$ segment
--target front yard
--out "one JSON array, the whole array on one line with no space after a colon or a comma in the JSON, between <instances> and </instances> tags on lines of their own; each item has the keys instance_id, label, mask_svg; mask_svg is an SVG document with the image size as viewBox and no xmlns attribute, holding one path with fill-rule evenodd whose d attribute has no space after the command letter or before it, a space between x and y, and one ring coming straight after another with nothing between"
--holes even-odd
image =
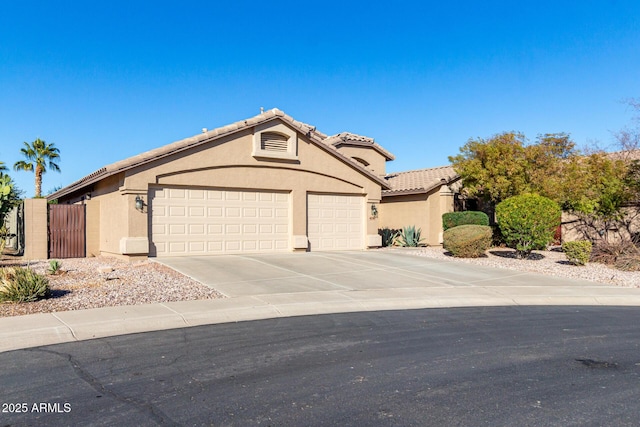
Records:
<instances>
[{"instance_id":1,"label":"front yard","mask_svg":"<svg viewBox=\"0 0 640 427\"><path fill-rule=\"evenodd\" d=\"M167 267L149 260L131 263L112 258L105 257L70 259L60 260L62 273L55 275L48 275L49 261L23 262L5 258L0 262L0 267L15 266L28 266L38 273L45 274L49 281L52 297L34 302L16 304L12 303L0 303L0 317L14 316L37 313L52 312L125 305L130 305L189 300L223 298L219 293Z\"/></svg>"}]
</instances>

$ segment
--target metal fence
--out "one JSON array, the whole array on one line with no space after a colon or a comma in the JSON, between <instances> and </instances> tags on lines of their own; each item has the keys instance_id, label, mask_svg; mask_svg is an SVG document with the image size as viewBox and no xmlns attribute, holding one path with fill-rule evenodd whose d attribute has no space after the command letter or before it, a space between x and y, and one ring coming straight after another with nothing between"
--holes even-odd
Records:
<instances>
[{"instance_id":1,"label":"metal fence","mask_svg":"<svg viewBox=\"0 0 640 427\"><path fill-rule=\"evenodd\" d=\"M51 204L49 207L49 258L78 258L85 257L85 247L86 233L85 228L86 220L85 205L59 205Z\"/></svg>"}]
</instances>

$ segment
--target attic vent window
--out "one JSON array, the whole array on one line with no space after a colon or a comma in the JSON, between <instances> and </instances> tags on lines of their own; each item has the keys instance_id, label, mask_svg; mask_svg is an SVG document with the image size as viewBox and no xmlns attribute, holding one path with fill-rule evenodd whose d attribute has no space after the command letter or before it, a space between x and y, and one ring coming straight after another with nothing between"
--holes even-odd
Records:
<instances>
[{"instance_id":1,"label":"attic vent window","mask_svg":"<svg viewBox=\"0 0 640 427\"><path fill-rule=\"evenodd\" d=\"M252 149L252 156L259 161L299 162L298 155L298 145L297 132L282 123L267 122L256 126L254 129Z\"/></svg>"},{"instance_id":2,"label":"attic vent window","mask_svg":"<svg viewBox=\"0 0 640 427\"><path fill-rule=\"evenodd\" d=\"M261 134L261 150L269 151L274 152L281 152L286 153L288 150L288 145L289 137L285 135L277 133L271 132L265 132Z\"/></svg>"},{"instance_id":3,"label":"attic vent window","mask_svg":"<svg viewBox=\"0 0 640 427\"><path fill-rule=\"evenodd\" d=\"M370 165L369 162L368 162L361 158L357 157L352 157L353 159L361 164L366 167Z\"/></svg>"}]
</instances>

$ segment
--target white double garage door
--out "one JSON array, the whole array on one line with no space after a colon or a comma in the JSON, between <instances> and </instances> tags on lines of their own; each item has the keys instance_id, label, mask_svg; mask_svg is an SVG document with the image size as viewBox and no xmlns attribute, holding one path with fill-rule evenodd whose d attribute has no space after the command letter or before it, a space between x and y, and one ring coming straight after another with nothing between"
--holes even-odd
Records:
<instances>
[{"instance_id":1,"label":"white double garage door","mask_svg":"<svg viewBox=\"0 0 640 427\"><path fill-rule=\"evenodd\" d=\"M292 218L290 194L286 192L248 191L217 189L165 188L150 189L150 203L152 256L177 256L291 251ZM364 202L361 196L308 193L307 198L307 232L310 250L341 250L362 249L364 245Z\"/></svg>"}]
</instances>

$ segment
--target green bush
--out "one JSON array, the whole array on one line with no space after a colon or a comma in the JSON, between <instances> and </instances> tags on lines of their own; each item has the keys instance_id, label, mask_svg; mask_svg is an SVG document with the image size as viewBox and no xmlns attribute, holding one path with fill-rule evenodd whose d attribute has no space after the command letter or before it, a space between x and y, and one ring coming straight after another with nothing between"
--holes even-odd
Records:
<instances>
[{"instance_id":1,"label":"green bush","mask_svg":"<svg viewBox=\"0 0 640 427\"><path fill-rule=\"evenodd\" d=\"M0 269L0 302L31 302L39 299L49 297L50 291L48 281L45 277L36 273L31 269L7 267L9 268Z\"/></svg>"},{"instance_id":2,"label":"green bush","mask_svg":"<svg viewBox=\"0 0 640 427\"><path fill-rule=\"evenodd\" d=\"M562 249L566 256L568 261L575 265L584 266L589 260L591 255L592 249L592 242L583 240L581 241L574 241L564 242L562 245Z\"/></svg>"},{"instance_id":3,"label":"green bush","mask_svg":"<svg viewBox=\"0 0 640 427\"><path fill-rule=\"evenodd\" d=\"M484 255L486 250L491 247L492 239L492 231L491 227L483 225L476 225L468 224L451 228L445 231L443 235L443 248L451 252L455 257L472 258L476 258Z\"/></svg>"},{"instance_id":4,"label":"green bush","mask_svg":"<svg viewBox=\"0 0 640 427\"><path fill-rule=\"evenodd\" d=\"M409 226L403 228L398 237L398 242L400 246L407 247L417 247L422 245L421 233L421 229L419 228L416 230L415 226Z\"/></svg>"},{"instance_id":5,"label":"green bush","mask_svg":"<svg viewBox=\"0 0 640 427\"><path fill-rule=\"evenodd\" d=\"M553 241L555 230L560 225L561 211L560 206L555 202L547 198L533 194L524 194L506 199L496 206L496 215L498 224L506 245L516 250L517 258L526 258L535 249L543 249Z\"/></svg>"},{"instance_id":6,"label":"green bush","mask_svg":"<svg viewBox=\"0 0 640 427\"><path fill-rule=\"evenodd\" d=\"M56 275L60 273L62 270L61 271L62 264L60 261L56 260L50 260L49 263L48 273L52 275Z\"/></svg>"},{"instance_id":7,"label":"green bush","mask_svg":"<svg viewBox=\"0 0 640 427\"><path fill-rule=\"evenodd\" d=\"M480 225L489 226L489 217L484 212L478 211L464 211L462 212L453 212L442 214L442 223L444 231L457 226L470 224L473 225Z\"/></svg>"},{"instance_id":8,"label":"green bush","mask_svg":"<svg viewBox=\"0 0 640 427\"><path fill-rule=\"evenodd\" d=\"M397 230L386 228L378 229L378 233L382 238L382 246L387 247L394 246L399 235L401 231Z\"/></svg>"}]
</instances>

